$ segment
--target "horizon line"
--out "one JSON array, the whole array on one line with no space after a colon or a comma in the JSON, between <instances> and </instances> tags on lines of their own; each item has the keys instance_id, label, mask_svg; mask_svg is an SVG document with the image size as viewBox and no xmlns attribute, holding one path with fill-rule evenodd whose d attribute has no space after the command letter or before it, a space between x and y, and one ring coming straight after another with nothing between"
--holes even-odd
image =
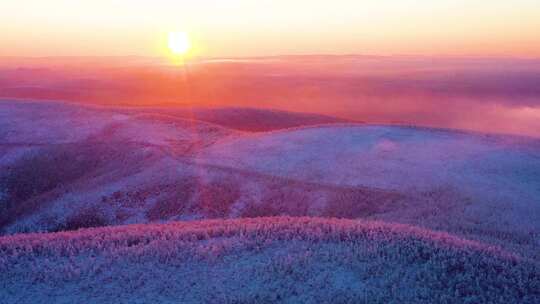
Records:
<instances>
[{"instance_id":1,"label":"horizon line","mask_svg":"<svg viewBox=\"0 0 540 304\"><path fill-rule=\"evenodd\" d=\"M291 54L284 53L282 54L256 55L209 56L196 56L190 59L195 60L232 59L256 59L269 58L292 57L364 57L387 58L435 58L448 59L452 58L463 59L508 59L531 60L540 60L540 56L510 55L492 55L488 54L484 55L472 54L424 54L408 54L404 53L388 54L351 53L313 53ZM69 59L87 58L91 59L106 58L139 58L165 60L167 57L155 55L147 55L127 54L125 55L42 55L32 56L26 55L22 56L18 55L0 55L0 59L9 59L13 58L22 59L42 59L55 58L60 59L64 58Z\"/></svg>"}]
</instances>

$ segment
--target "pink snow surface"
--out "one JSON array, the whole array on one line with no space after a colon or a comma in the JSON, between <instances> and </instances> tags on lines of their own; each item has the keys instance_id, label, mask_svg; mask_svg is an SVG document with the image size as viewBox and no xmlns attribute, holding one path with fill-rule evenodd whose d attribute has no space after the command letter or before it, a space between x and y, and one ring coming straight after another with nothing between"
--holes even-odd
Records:
<instances>
[{"instance_id":1,"label":"pink snow surface","mask_svg":"<svg viewBox=\"0 0 540 304\"><path fill-rule=\"evenodd\" d=\"M69 232L12 235L0 238L0 303L228 303L387 303L393 301L406 303L538 303L540 292L539 268L536 262L515 257L497 248L449 235L404 225L379 222L301 217L269 217L252 219L210 220L95 228Z\"/></svg>"}]
</instances>

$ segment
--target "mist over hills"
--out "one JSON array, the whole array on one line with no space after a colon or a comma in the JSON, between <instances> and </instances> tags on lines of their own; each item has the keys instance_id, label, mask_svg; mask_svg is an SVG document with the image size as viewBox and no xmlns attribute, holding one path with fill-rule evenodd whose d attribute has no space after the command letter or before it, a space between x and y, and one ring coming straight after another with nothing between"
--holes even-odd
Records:
<instances>
[{"instance_id":1,"label":"mist over hills","mask_svg":"<svg viewBox=\"0 0 540 304\"><path fill-rule=\"evenodd\" d=\"M317 113L350 120L384 124L395 123L534 136L539 137L540 63L537 59L461 57L395 56L366 56L356 55L334 56L312 55L308 56L282 56L239 58L215 58L194 60L183 66L173 66L168 62L154 58L136 57L90 57L8 58L0 61L0 97L11 98L65 100L94 104L131 106L180 105L219 107L246 107Z\"/></svg>"},{"instance_id":2,"label":"mist over hills","mask_svg":"<svg viewBox=\"0 0 540 304\"><path fill-rule=\"evenodd\" d=\"M532 137L402 125L377 125L323 115L258 108L228 107L111 106L63 102L4 100L0 104L0 303L90 302L149 303L181 300L187 303L215 302L342 303L383 303L393 300L412 303L450 302L455 303L536 303L540 298L539 262L540 242L540 140Z\"/></svg>"}]
</instances>

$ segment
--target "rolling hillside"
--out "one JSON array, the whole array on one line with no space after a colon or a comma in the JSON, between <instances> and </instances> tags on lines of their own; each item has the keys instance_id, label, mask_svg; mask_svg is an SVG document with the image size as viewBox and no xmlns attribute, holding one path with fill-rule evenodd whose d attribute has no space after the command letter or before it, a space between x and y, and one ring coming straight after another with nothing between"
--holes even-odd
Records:
<instances>
[{"instance_id":1,"label":"rolling hillside","mask_svg":"<svg viewBox=\"0 0 540 304\"><path fill-rule=\"evenodd\" d=\"M3 233L70 230L77 228L170 220L291 215L376 219L422 226L492 243L538 259L540 214L540 142L534 139L423 128L350 124L327 124L253 133L240 131L201 121L179 117L159 111L90 107L58 103L6 103L2 104L1 165L0 228ZM280 113L288 120L292 117L284 112L272 112L272 120Z\"/></svg>"},{"instance_id":2,"label":"rolling hillside","mask_svg":"<svg viewBox=\"0 0 540 304\"><path fill-rule=\"evenodd\" d=\"M539 265L540 257L540 140L529 138L401 126L370 125L329 121L305 114L258 110L252 119L267 121L272 130L261 132L247 131L252 110L218 109L211 115L227 112L231 119L223 126L215 119L198 120L174 110L147 108L108 108L44 102L1 102L0 113L0 303L101 302L134 303L174 302L191 303L390 303L537 303L540 299Z\"/></svg>"},{"instance_id":3,"label":"rolling hillside","mask_svg":"<svg viewBox=\"0 0 540 304\"><path fill-rule=\"evenodd\" d=\"M351 124L328 124L261 132L244 132L210 123L179 117L162 109L156 113L129 109L87 107L58 103L7 103L2 103L1 158L0 230L5 234L21 232L73 230L77 228L161 221L291 215L373 219L421 226L491 243L522 254L538 258L540 243L540 183L540 142L536 139L410 127ZM280 112L270 112L272 121ZM286 122L292 117L284 112Z\"/></svg>"},{"instance_id":4,"label":"rolling hillside","mask_svg":"<svg viewBox=\"0 0 540 304\"><path fill-rule=\"evenodd\" d=\"M153 303L157 302L208 303L386 303L394 301L402 303L537 303L540 299L540 281L538 265L484 244L468 241L445 234L402 225L350 220L281 217L271 218L179 222L162 225L150 224L80 230L76 232L20 235L0 238L0 275L2 303L57 303L78 302Z\"/></svg>"}]
</instances>

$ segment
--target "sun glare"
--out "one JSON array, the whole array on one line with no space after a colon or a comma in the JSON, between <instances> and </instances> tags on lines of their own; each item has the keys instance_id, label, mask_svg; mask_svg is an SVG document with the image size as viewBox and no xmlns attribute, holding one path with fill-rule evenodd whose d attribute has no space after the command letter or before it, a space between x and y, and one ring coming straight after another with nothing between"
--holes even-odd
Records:
<instances>
[{"instance_id":1,"label":"sun glare","mask_svg":"<svg viewBox=\"0 0 540 304\"><path fill-rule=\"evenodd\" d=\"M170 50L173 54L180 55L184 55L190 50L191 46L190 39L189 41L189 36L184 32L170 32L168 38L168 45Z\"/></svg>"}]
</instances>

